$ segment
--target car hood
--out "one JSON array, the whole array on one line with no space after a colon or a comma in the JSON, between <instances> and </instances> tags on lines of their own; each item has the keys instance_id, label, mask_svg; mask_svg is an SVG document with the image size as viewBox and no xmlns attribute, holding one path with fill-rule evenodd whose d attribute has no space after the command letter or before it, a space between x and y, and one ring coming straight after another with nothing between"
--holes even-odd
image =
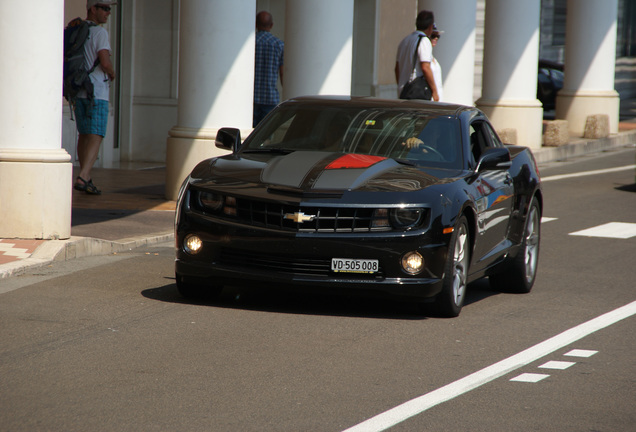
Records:
<instances>
[{"instance_id":1,"label":"car hood","mask_svg":"<svg viewBox=\"0 0 636 432\"><path fill-rule=\"evenodd\" d=\"M407 165L394 159L377 156L358 154L347 154L317 151L297 151L285 155L255 154L230 155L202 162L196 167L191 176L193 182L201 186L230 186L234 188L261 185L268 187L277 187L301 191L408 191L419 190L433 185L452 181L461 175L461 171L451 170L431 169Z\"/></svg>"}]
</instances>

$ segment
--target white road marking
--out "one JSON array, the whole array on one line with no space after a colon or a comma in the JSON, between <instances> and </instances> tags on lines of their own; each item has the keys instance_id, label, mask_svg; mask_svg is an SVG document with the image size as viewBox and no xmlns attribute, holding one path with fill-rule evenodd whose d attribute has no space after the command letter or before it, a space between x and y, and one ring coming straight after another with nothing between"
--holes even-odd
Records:
<instances>
[{"instance_id":1,"label":"white road marking","mask_svg":"<svg viewBox=\"0 0 636 432\"><path fill-rule=\"evenodd\" d=\"M589 171L582 172L569 174L549 176L547 177L542 177L540 181L544 182L572 178L587 176L592 175L602 174L627 170L632 169L636 169L636 165L630 165L619 167L606 169Z\"/></svg>"},{"instance_id":2,"label":"white road marking","mask_svg":"<svg viewBox=\"0 0 636 432\"><path fill-rule=\"evenodd\" d=\"M590 357L598 352L599 351L589 350L574 349L563 355L566 356L579 357L586 358Z\"/></svg>"},{"instance_id":3,"label":"white road marking","mask_svg":"<svg viewBox=\"0 0 636 432\"><path fill-rule=\"evenodd\" d=\"M447 385L404 403L343 431L346 432L377 432L385 430L427 410L437 405L450 400L477 388L583 338L597 331L612 325L636 314L636 301L628 304L563 332L521 352Z\"/></svg>"},{"instance_id":4,"label":"white road marking","mask_svg":"<svg viewBox=\"0 0 636 432\"><path fill-rule=\"evenodd\" d=\"M549 217L542 217L541 219L541 223L544 223L556 220L559 218Z\"/></svg>"},{"instance_id":5,"label":"white road marking","mask_svg":"<svg viewBox=\"0 0 636 432\"><path fill-rule=\"evenodd\" d=\"M548 362L543 364L538 367L540 368L547 369L551 369L564 370L576 364L575 362L557 361L550 361Z\"/></svg>"},{"instance_id":6,"label":"white road marking","mask_svg":"<svg viewBox=\"0 0 636 432\"><path fill-rule=\"evenodd\" d=\"M549 377L551 375L543 374L528 373L524 373L514 378L510 379L510 381L519 382L535 383Z\"/></svg>"},{"instance_id":7,"label":"white road marking","mask_svg":"<svg viewBox=\"0 0 636 432\"><path fill-rule=\"evenodd\" d=\"M627 239L636 236L636 223L630 223L612 222L587 229L571 233L568 235L578 236L597 237L614 238Z\"/></svg>"}]
</instances>

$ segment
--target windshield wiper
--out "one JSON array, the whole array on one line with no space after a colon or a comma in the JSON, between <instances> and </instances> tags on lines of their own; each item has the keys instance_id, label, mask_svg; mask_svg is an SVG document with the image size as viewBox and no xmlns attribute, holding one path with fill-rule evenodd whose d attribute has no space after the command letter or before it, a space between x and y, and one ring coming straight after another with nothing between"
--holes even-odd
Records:
<instances>
[{"instance_id":1,"label":"windshield wiper","mask_svg":"<svg viewBox=\"0 0 636 432\"><path fill-rule=\"evenodd\" d=\"M259 148L257 149L245 149L241 152L244 153L262 153L283 154L288 154L293 152L296 150L281 148Z\"/></svg>"}]
</instances>

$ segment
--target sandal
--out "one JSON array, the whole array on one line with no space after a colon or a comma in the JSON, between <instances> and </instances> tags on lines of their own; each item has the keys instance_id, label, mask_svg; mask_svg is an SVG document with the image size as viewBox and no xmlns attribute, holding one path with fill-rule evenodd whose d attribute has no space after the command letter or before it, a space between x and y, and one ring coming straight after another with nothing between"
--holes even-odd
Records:
<instances>
[{"instance_id":1,"label":"sandal","mask_svg":"<svg viewBox=\"0 0 636 432\"><path fill-rule=\"evenodd\" d=\"M79 176L78 175L77 180L79 181L74 184L74 189L79 191L83 191L87 193L87 194L96 195L101 195L101 191L92 183L92 179L91 179L87 181ZM80 182L84 183L83 184L79 183Z\"/></svg>"}]
</instances>

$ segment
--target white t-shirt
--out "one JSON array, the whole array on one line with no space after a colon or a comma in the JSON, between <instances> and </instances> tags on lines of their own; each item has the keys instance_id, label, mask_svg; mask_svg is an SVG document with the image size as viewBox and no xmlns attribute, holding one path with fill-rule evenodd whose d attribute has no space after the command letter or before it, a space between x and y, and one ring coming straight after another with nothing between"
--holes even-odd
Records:
<instances>
[{"instance_id":1,"label":"white t-shirt","mask_svg":"<svg viewBox=\"0 0 636 432\"><path fill-rule=\"evenodd\" d=\"M443 102L443 92L442 71L441 66L437 60L434 56L431 63L431 68L436 86L439 98L439 102Z\"/></svg>"},{"instance_id":2,"label":"white t-shirt","mask_svg":"<svg viewBox=\"0 0 636 432\"><path fill-rule=\"evenodd\" d=\"M94 63L97 58L97 53L104 49L111 51L108 33L103 27L96 25L90 27L89 37L84 46L85 65L88 71L92 68ZM94 95L96 99L109 100L109 93L110 81L108 76L103 70L99 64L90 76L92 82L94 86ZM83 98L87 97L86 92L83 90L78 93L78 97Z\"/></svg>"},{"instance_id":3,"label":"white t-shirt","mask_svg":"<svg viewBox=\"0 0 636 432\"><path fill-rule=\"evenodd\" d=\"M418 77L424 75L420 66L421 62L432 62L432 46L430 41L422 31L415 31L403 39L400 43L398 47L396 59L399 65L398 90L398 97L401 92L405 84ZM420 34L422 38L418 48L417 67L414 67L413 62L414 55Z\"/></svg>"}]
</instances>

